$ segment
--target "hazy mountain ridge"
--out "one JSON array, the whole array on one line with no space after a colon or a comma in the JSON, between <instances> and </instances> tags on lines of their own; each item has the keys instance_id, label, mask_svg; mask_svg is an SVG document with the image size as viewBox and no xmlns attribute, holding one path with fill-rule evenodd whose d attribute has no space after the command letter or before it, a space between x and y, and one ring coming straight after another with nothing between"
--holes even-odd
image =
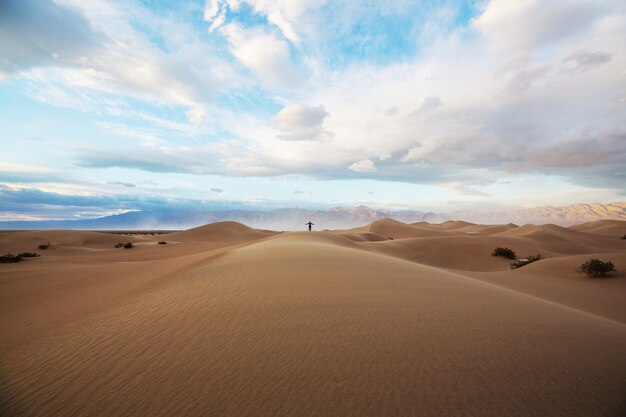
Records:
<instances>
[{"instance_id":1,"label":"hazy mountain ridge","mask_svg":"<svg viewBox=\"0 0 626 417\"><path fill-rule=\"evenodd\" d=\"M488 212L464 211L455 212L450 215L454 218L479 223L508 223L510 222L519 224L528 223L551 223L565 226L599 220L626 220L626 202L615 202L617 203L602 204L598 203L590 204L577 204L560 207L545 206L541 207L516 209L501 211Z\"/></svg>"},{"instance_id":2,"label":"hazy mountain ridge","mask_svg":"<svg viewBox=\"0 0 626 417\"><path fill-rule=\"evenodd\" d=\"M332 229L358 227L386 217L408 223L427 221L436 223L448 220L461 220L484 224L514 223L518 224L531 223L540 224L551 223L565 226L599 220L626 220L626 201L607 204L577 204L561 207L540 207L488 212L472 211L460 211L449 213L439 213L415 210L398 210L376 209L363 206L348 208L337 207L326 210L313 210L297 208L285 208L267 211L252 210L195 211L185 210L138 211L92 219L80 220L42 221L0 221L0 229L83 229L100 230L167 229L171 230L184 229L218 221L231 220L240 222L252 227L279 230L299 230L305 228L304 223L310 220L314 222L317 229Z\"/></svg>"}]
</instances>

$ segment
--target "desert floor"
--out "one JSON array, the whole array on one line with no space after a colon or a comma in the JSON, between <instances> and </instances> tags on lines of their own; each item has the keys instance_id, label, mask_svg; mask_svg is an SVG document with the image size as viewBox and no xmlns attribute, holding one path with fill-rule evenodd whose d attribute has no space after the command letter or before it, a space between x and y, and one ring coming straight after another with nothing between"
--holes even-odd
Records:
<instances>
[{"instance_id":1,"label":"desert floor","mask_svg":"<svg viewBox=\"0 0 626 417\"><path fill-rule=\"evenodd\" d=\"M0 415L19 416L510 416L626 416L626 239L626 222L602 221L566 228L553 225L476 225L460 222L406 224L383 219L365 227L341 231L281 233L251 229L238 223L224 222L164 235L130 235L77 231L0 232L0 253L38 252L43 256L0 266ZM607 279L586 279L575 270L590 257L613 261L619 273ZM512 271L509 260L490 256L496 246L508 246L521 257L540 254L547 258ZM134 242L133 249L113 248L115 242ZM37 245L50 242L50 249L38 250Z\"/></svg>"}]
</instances>

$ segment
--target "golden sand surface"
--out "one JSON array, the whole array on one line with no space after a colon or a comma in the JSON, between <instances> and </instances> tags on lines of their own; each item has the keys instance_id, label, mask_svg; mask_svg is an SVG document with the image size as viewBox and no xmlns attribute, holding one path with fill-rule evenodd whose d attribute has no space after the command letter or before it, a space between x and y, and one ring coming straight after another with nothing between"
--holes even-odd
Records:
<instances>
[{"instance_id":1,"label":"golden sand surface","mask_svg":"<svg viewBox=\"0 0 626 417\"><path fill-rule=\"evenodd\" d=\"M362 227L344 231L280 233L253 229L234 222L222 222L170 234L121 236L108 233L77 231L0 232L0 253L38 252L43 256L0 266L0 416L598 416L620 416L626 413L626 239L626 222L602 221L566 228L553 225L477 225L465 222L407 224L387 219ZM613 261L619 273L608 279L586 279L575 270L590 257ZM512 271L508 260L490 255L496 246L509 246L519 257L540 254L547 258ZM114 248L115 242L133 242L133 249ZM49 250L37 250L38 244L50 242Z\"/></svg>"}]
</instances>

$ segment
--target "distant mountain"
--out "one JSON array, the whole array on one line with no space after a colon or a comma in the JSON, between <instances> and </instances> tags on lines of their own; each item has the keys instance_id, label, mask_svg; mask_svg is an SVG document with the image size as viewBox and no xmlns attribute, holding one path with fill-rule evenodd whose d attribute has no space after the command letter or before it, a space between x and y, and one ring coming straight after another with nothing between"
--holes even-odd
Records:
<instances>
[{"instance_id":1,"label":"distant mountain","mask_svg":"<svg viewBox=\"0 0 626 417\"><path fill-rule=\"evenodd\" d=\"M541 224L551 223L566 226L600 220L626 220L626 202L619 202L607 204L577 204L560 207L543 206L542 207L517 209L489 212L465 211L461 211L450 213L452 218L478 223L487 224L511 223L522 224L528 223Z\"/></svg>"},{"instance_id":2,"label":"distant mountain","mask_svg":"<svg viewBox=\"0 0 626 417\"><path fill-rule=\"evenodd\" d=\"M391 218L408 223L423 221L436 223L452 219L485 224L514 223L518 224L531 223L539 224L552 223L562 225L569 225L604 219L626 220L626 202L606 204L579 204L562 207L541 207L489 212L461 211L450 213L440 213L411 210L395 210L374 209L363 206L352 208L333 208L326 210L312 210L297 208L286 208L268 211L256 210L230 210L200 211L169 209L154 211L138 211L92 219L51 221L0 221L0 229L24 230L29 229L77 229L102 230L179 230L219 221L232 220L257 228L277 230L301 230L305 228L304 223L310 220L316 224L315 228L319 230L358 227L385 218Z\"/></svg>"}]
</instances>

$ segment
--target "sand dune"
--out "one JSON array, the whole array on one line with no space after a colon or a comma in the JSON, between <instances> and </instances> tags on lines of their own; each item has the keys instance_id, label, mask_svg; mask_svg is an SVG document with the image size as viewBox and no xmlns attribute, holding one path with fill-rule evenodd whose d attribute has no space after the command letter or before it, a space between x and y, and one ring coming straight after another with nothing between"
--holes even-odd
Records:
<instances>
[{"instance_id":1,"label":"sand dune","mask_svg":"<svg viewBox=\"0 0 626 417\"><path fill-rule=\"evenodd\" d=\"M358 242L376 242L390 240L390 238L376 233L368 232L361 232L357 233L339 233L343 236L351 240Z\"/></svg>"},{"instance_id":2,"label":"sand dune","mask_svg":"<svg viewBox=\"0 0 626 417\"><path fill-rule=\"evenodd\" d=\"M518 226L514 224L510 223L509 224L499 225L472 225L463 227L457 230L467 234L490 235L500 233L517 228Z\"/></svg>"},{"instance_id":3,"label":"sand dune","mask_svg":"<svg viewBox=\"0 0 626 417\"><path fill-rule=\"evenodd\" d=\"M384 219L373 222L368 228L368 231L374 233L391 238L396 239L414 237L444 236L453 234L454 233L443 228L437 228L429 224L407 224L391 219Z\"/></svg>"},{"instance_id":4,"label":"sand dune","mask_svg":"<svg viewBox=\"0 0 626 417\"><path fill-rule=\"evenodd\" d=\"M559 233L566 234L571 230L561 226L550 224L539 225L529 224L525 224L525 225L514 228L498 233L501 236L522 236L540 233L543 233L550 234L548 233L557 234Z\"/></svg>"},{"instance_id":5,"label":"sand dune","mask_svg":"<svg viewBox=\"0 0 626 417\"><path fill-rule=\"evenodd\" d=\"M538 297L596 315L612 319L626 324L626 305L624 301L626 293L626 279L613 278L609 279L583 279L576 269L583 263L592 257L612 261L615 265L618 271L622 271L619 277L626 277L626 256L624 252L564 256L545 259L516 270L505 270L487 273L463 272L464 275Z\"/></svg>"},{"instance_id":6,"label":"sand dune","mask_svg":"<svg viewBox=\"0 0 626 417\"><path fill-rule=\"evenodd\" d=\"M546 257L611 252L619 249L626 250L626 240L618 240L609 237L593 235L552 225L538 226L527 225L517 228L509 227L507 231L491 234L487 232L481 233L478 228L473 228L473 233L466 233L463 227L457 233L440 236L405 237L380 243L367 244L363 246L374 251L412 261L434 266L452 269L472 271L486 271L509 270L511 261L503 258L493 257L491 253L495 247L510 247L519 257L540 254ZM397 237L411 235L412 228L401 229L400 225L394 225ZM485 226L486 230L497 229L493 226ZM400 229L404 233L397 233Z\"/></svg>"},{"instance_id":7,"label":"sand dune","mask_svg":"<svg viewBox=\"0 0 626 417\"><path fill-rule=\"evenodd\" d=\"M621 238L626 235L626 222L622 221L612 220L602 220L600 221L586 223L570 227L570 229L593 234L596 234Z\"/></svg>"},{"instance_id":8,"label":"sand dune","mask_svg":"<svg viewBox=\"0 0 626 417\"><path fill-rule=\"evenodd\" d=\"M0 415L63 415L346 416L384 416L623 415L626 395L626 314L623 301L626 294L626 272L609 279L584 280L574 269L590 256L614 260L619 271L626 271L626 241L577 230L549 227L485 226L450 222L442 225L412 224L383 220L355 231L274 234L227 222L165 235L128 237L138 243L131 251L110 248L119 237L81 231L54 235L12 233L0 235L0 245L14 252L47 236L55 239L57 250L19 264L0 264L0 347L2 374L0 381ZM524 254L549 250L550 258L510 271L508 261L489 255L495 245L507 245ZM168 245L156 245L156 240L168 240Z\"/></svg>"},{"instance_id":9,"label":"sand dune","mask_svg":"<svg viewBox=\"0 0 626 417\"><path fill-rule=\"evenodd\" d=\"M185 231L168 234L167 238L175 241L194 242L212 242L214 241L223 242L244 241L258 239L270 236L277 232L257 230L236 222L230 221L223 221L202 226L191 229Z\"/></svg>"},{"instance_id":10,"label":"sand dune","mask_svg":"<svg viewBox=\"0 0 626 417\"><path fill-rule=\"evenodd\" d=\"M0 253L13 252L37 252L39 244L46 244L50 243L50 252L63 248L80 249L89 248L93 249L108 248L119 242L138 242L145 241L147 238L141 235L125 236L121 236L117 234L85 231L49 230L45 231L30 231L8 232L0 232Z\"/></svg>"}]
</instances>

